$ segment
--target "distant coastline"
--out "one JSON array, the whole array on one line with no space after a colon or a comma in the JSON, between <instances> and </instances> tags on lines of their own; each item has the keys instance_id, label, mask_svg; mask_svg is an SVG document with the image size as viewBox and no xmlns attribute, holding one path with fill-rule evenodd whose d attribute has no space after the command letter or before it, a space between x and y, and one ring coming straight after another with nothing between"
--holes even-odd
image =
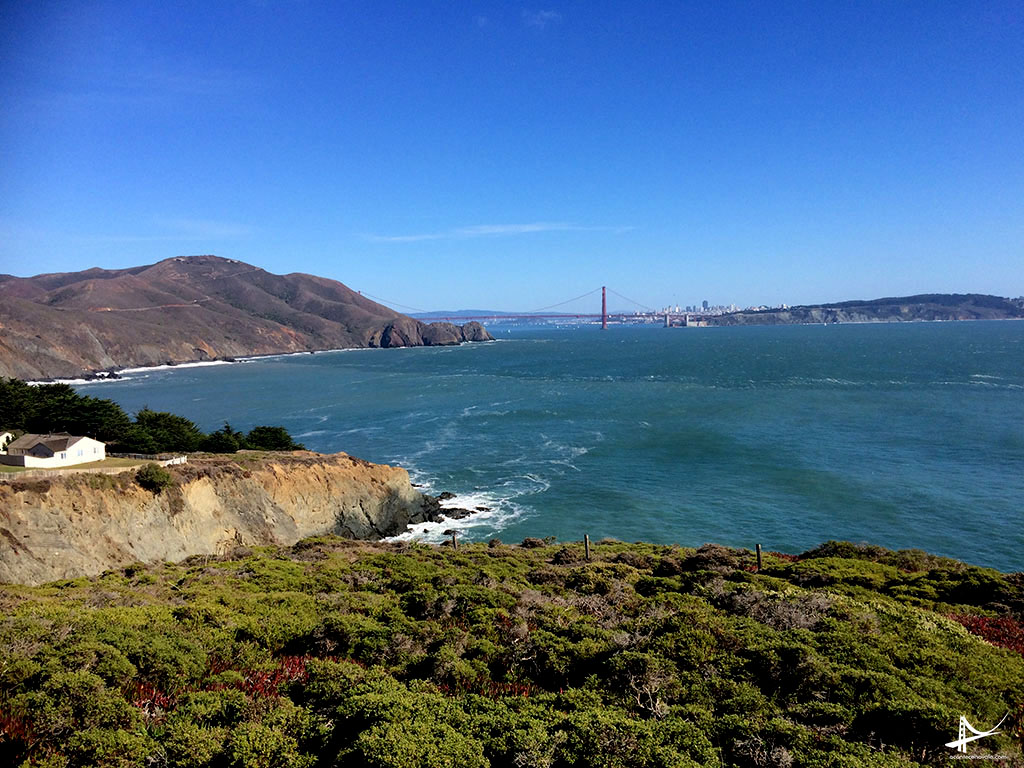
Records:
<instances>
[{"instance_id":1,"label":"distant coastline","mask_svg":"<svg viewBox=\"0 0 1024 768\"><path fill-rule=\"evenodd\" d=\"M275 275L241 262L208 255L170 258L152 265L119 270L97 270L26 278L0 274L0 375L38 383L82 383L106 380L122 374L181 366L214 365L246 359L353 349L452 345L494 340L481 323L424 322L386 307L334 280L304 274ZM1015 299L978 294L920 294L909 296L790 307L753 307L737 312L660 310L619 316L626 324L698 325L703 326L865 323L1024 318L1024 297ZM513 315L520 322L535 322L529 316ZM495 313L497 323L509 313Z\"/></svg>"},{"instance_id":2,"label":"distant coastline","mask_svg":"<svg viewBox=\"0 0 1024 768\"><path fill-rule=\"evenodd\" d=\"M1015 299L979 294L919 294L911 296L849 301L823 304L739 311L708 318L709 324L724 325L842 324L855 323L945 321L1016 319L1024 318L1024 297Z\"/></svg>"},{"instance_id":3,"label":"distant coastline","mask_svg":"<svg viewBox=\"0 0 1024 768\"><path fill-rule=\"evenodd\" d=\"M258 354L210 360L194 360L179 362L170 362L149 366L141 366L83 372L80 376L31 379L25 382L33 386L64 384L75 386L130 380L132 376L125 374L142 374L157 371L205 367L255 362L269 359L333 353L367 351L385 349L378 347L344 347L312 350ZM847 319L828 322L811 321L753 322L709 322L706 327L739 327L759 326L770 327L786 325L864 325L922 323L950 323L980 321L1024 321L1023 315L1014 317L931 319L918 318L910 319L893 318L889 319ZM478 342L461 342L459 346ZM506 341L492 338L489 342Z\"/></svg>"}]
</instances>

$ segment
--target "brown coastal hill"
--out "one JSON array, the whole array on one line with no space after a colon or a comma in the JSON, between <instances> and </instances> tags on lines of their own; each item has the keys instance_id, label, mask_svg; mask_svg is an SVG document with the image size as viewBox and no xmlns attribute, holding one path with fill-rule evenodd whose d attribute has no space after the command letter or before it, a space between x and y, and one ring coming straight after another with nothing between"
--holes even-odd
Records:
<instances>
[{"instance_id":1,"label":"brown coastal hill","mask_svg":"<svg viewBox=\"0 0 1024 768\"><path fill-rule=\"evenodd\" d=\"M337 281L301 273L276 275L242 262L210 255L169 258L156 264L117 270L91 269L80 272L47 274L24 278L0 274L0 375L26 379L76 376L84 372L241 356L356 347L387 347L454 344L492 338L477 322L458 327L447 323L426 324L371 301Z\"/></svg>"}]
</instances>

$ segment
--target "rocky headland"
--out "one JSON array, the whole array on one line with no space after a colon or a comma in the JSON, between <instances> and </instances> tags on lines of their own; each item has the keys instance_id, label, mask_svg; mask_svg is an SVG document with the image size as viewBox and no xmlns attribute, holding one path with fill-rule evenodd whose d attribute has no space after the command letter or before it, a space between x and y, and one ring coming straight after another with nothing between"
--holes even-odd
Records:
<instances>
[{"instance_id":1,"label":"rocky headland","mask_svg":"<svg viewBox=\"0 0 1024 768\"><path fill-rule=\"evenodd\" d=\"M216 555L253 545L290 545L307 537L333 533L351 539L377 540L403 532L411 524L465 516L470 511L442 508L440 498L423 494L412 485L405 469L374 464L344 454L322 455L303 451L291 453L242 452L236 455L190 457L187 464L168 467L174 483L157 494L136 484L134 470L114 475L78 473L0 482L0 582L36 584L61 579L93 575L135 562L177 561L192 555Z\"/></svg>"}]
</instances>

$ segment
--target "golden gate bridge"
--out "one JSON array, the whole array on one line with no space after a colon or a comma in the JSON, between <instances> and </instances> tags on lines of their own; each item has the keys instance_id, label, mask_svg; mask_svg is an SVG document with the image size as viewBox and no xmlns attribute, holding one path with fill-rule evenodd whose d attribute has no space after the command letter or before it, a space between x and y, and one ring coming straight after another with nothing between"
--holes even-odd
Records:
<instances>
[{"instance_id":1,"label":"golden gate bridge","mask_svg":"<svg viewBox=\"0 0 1024 768\"><path fill-rule=\"evenodd\" d=\"M691 313L681 312L667 312L654 309L627 297L605 286L601 286L576 297L544 307L524 312L506 312L491 314L448 314L421 309L386 300L361 291L359 294L389 306L396 307L417 313L417 319L428 321L462 322L471 321L546 320L557 320L600 321L602 329L607 329L608 322L621 322L627 318L636 318L637 312L608 312L607 297L609 293L618 298L634 305L646 313L664 317L666 325L679 318L686 320ZM553 312L558 308L595 295L599 290L601 294L601 302L600 313L572 312Z\"/></svg>"}]
</instances>

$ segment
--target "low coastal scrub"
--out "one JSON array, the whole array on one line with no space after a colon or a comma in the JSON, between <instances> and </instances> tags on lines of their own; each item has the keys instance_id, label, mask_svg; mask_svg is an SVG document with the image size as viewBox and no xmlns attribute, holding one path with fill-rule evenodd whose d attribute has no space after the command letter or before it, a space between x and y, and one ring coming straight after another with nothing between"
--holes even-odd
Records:
<instances>
[{"instance_id":1,"label":"low coastal scrub","mask_svg":"<svg viewBox=\"0 0 1024 768\"><path fill-rule=\"evenodd\" d=\"M34 587L0 586L0 764L28 766L309 767L659 766L882 767L948 764L961 715L986 731L1008 714L998 734L970 743L968 757L1002 757L993 764L1023 766L1020 743L1024 721L1024 578L915 552L895 552L831 542L797 557L767 553L759 571L751 552L708 545L698 550L608 541L598 543L587 561L581 543L463 544L456 550L419 544L368 544L324 536L284 549L241 549L223 557L194 557L179 564L135 565L97 577Z\"/></svg>"},{"instance_id":2,"label":"low coastal scrub","mask_svg":"<svg viewBox=\"0 0 1024 768\"><path fill-rule=\"evenodd\" d=\"M247 433L236 431L227 423L209 434L202 432L194 422L178 415L144 408L132 418L114 401L79 394L68 384L31 386L19 380L0 378L0 428L19 432L46 433L65 432L76 435L86 435L108 443L108 451L130 453L155 454L169 452L192 452L231 453L241 450L289 451L303 449L282 426L256 426Z\"/></svg>"},{"instance_id":3,"label":"low coastal scrub","mask_svg":"<svg viewBox=\"0 0 1024 768\"><path fill-rule=\"evenodd\" d=\"M137 470L135 474L135 482L143 488L157 494L170 487L174 484L174 478L169 471L157 464L149 463Z\"/></svg>"}]
</instances>

